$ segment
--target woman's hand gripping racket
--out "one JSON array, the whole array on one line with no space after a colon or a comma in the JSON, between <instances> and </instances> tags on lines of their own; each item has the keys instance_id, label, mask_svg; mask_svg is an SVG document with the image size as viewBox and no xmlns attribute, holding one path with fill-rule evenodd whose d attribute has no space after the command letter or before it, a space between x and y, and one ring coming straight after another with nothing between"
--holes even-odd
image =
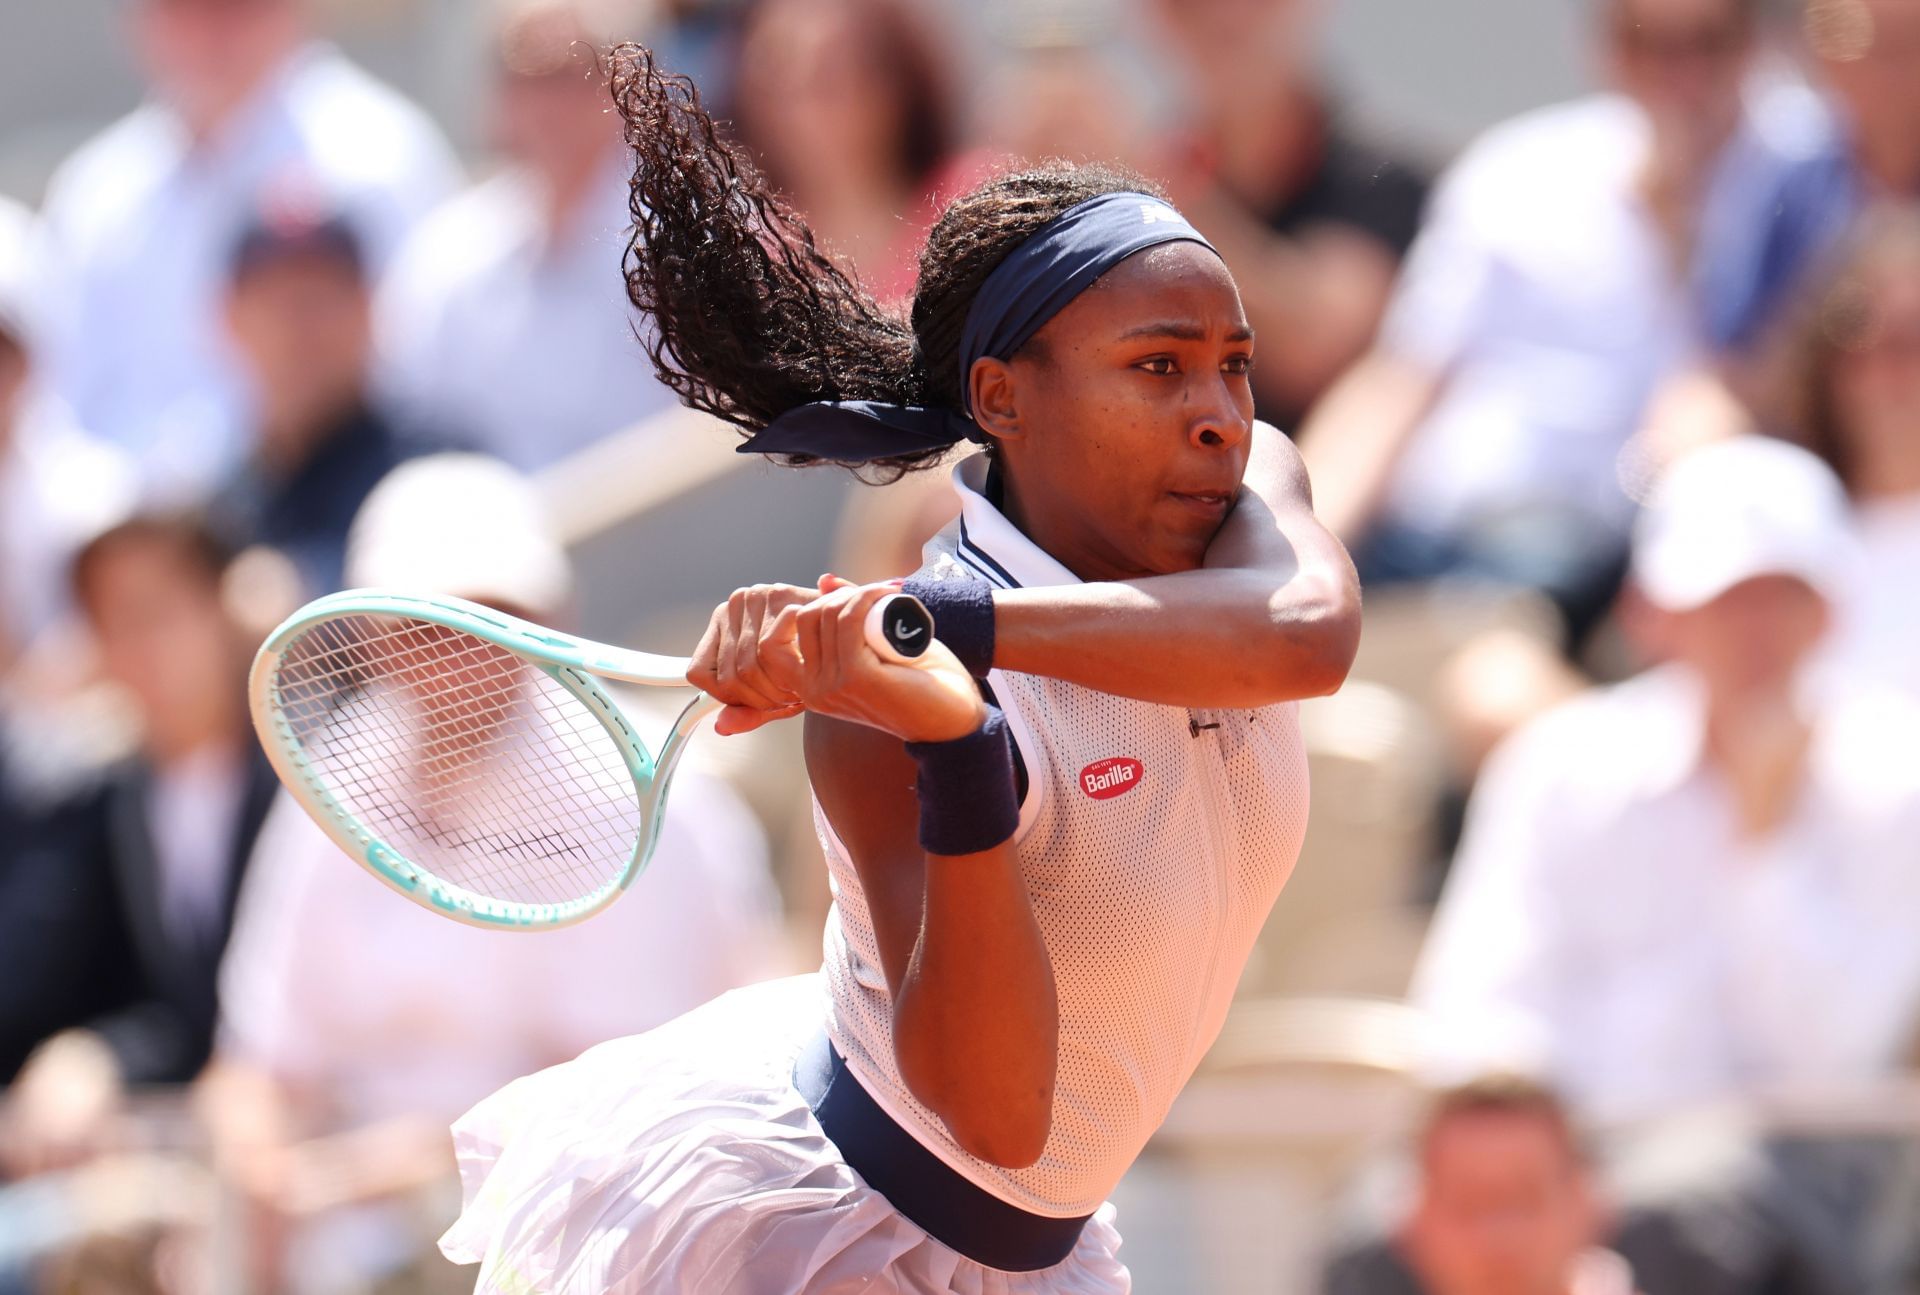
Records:
<instances>
[{"instance_id":1,"label":"woman's hand gripping racket","mask_svg":"<svg viewBox=\"0 0 1920 1295\"><path fill-rule=\"evenodd\" d=\"M620 896L644 867L656 842L671 777L694 730L723 703L701 692L685 707L655 751L650 752L597 680L684 687L690 660L611 647L552 631L473 603L360 590L331 595L302 608L267 639L251 668L250 699L255 726L277 772L298 802L347 853L397 892L446 917L487 928L540 929L568 925L595 914ZM878 617L868 645L894 665L925 656L932 620L914 599L894 594L895 615Z\"/></svg>"}]
</instances>

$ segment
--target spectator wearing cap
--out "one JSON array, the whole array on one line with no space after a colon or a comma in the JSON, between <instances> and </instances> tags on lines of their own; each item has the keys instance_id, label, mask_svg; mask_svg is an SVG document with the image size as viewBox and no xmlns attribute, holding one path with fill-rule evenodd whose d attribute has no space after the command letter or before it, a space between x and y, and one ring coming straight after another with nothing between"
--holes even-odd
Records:
<instances>
[{"instance_id":1,"label":"spectator wearing cap","mask_svg":"<svg viewBox=\"0 0 1920 1295\"><path fill-rule=\"evenodd\" d=\"M1911 846L1920 823L1920 768L1902 757L1915 717L1893 697L1808 686L1809 671L1857 554L1840 485L1811 454L1777 441L1748 436L1691 452L1658 484L1635 537L1632 626L1661 664L1624 684L1590 692L1523 729L1491 758L1473 798L1465 836L1416 979L1415 996L1445 1023L1441 1033L1467 1066L1522 1065L1552 1076L1581 1111L1601 1120L1633 1119L1780 1084L1859 1085L1885 1075L1898 1059L1920 1005L1920 877Z\"/></svg>"},{"instance_id":2,"label":"spectator wearing cap","mask_svg":"<svg viewBox=\"0 0 1920 1295\"><path fill-rule=\"evenodd\" d=\"M413 1260L443 1267L418 1229L391 1211L359 1208L360 1199L442 1179L452 1167L447 1124L480 1097L521 1074L570 1058L592 1044L650 1028L729 988L781 971L781 940L762 829L728 785L699 766L697 746L675 780L657 851L630 895L590 922L558 931L507 937L452 922L402 899L348 860L291 799L278 800L260 840L225 967L220 1057L207 1102L229 1170L263 1210L298 1224L291 1253L263 1258L262 1289L334 1290ZM565 624L572 599L572 569L537 498L522 477L495 460L465 454L428 456L399 467L369 498L352 530L347 576L355 584L463 596L549 624ZM646 703L622 697L630 713Z\"/></svg>"},{"instance_id":3,"label":"spectator wearing cap","mask_svg":"<svg viewBox=\"0 0 1920 1295\"><path fill-rule=\"evenodd\" d=\"M47 389L36 372L37 340L30 290L31 224L28 212L0 200L0 678L17 655L50 626L67 606L66 566L77 546L122 515L133 501L133 470L123 457L81 432L64 404Z\"/></svg>"},{"instance_id":4,"label":"spectator wearing cap","mask_svg":"<svg viewBox=\"0 0 1920 1295\"><path fill-rule=\"evenodd\" d=\"M1301 435L1321 514L1354 552L1364 581L1374 586L1457 577L1542 590L1559 604L1577 640L1605 613L1617 587L1633 513L1620 460L1654 396L1671 379L1741 343L1761 321L1741 317L1725 284L1753 262L1774 218L1781 179L1813 164L1789 110L1805 93L1758 79L1759 0L1607 0L1594 6L1611 91L1502 123L1470 147L1441 181L1374 348L1330 391Z\"/></svg>"},{"instance_id":5,"label":"spectator wearing cap","mask_svg":"<svg viewBox=\"0 0 1920 1295\"><path fill-rule=\"evenodd\" d=\"M246 452L245 387L226 345L222 317L230 249L244 224L264 204L297 198L339 209L354 226L377 273L414 223L453 189L459 172L448 146L422 112L308 33L309 0L130 0L122 6L151 90L150 102L85 146L61 168L50 186L44 211L45 356L48 380L90 431L136 457L147 485L170 501L200 497Z\"/></svg>"},{"instance_id":6,"label":"spectator wearing cap","mask_svg":"<svg viewBox=\"0 0 1920 1295\"><path fill-rule=\"evenodd\" d=\"M230 337L248 378L256 421L249 458L215 495L209 513L234 546L268 545L291 558L309 595L338 588L347 533L355 513L379 480L405 459L436 445L432 434L401 426L372 392L372 304L365 250L350 224L338 216L291 211L263 213L240 239L232 255L226 312Z\"/></svg>"},{"instance_id":7,"label":"spectator wearing cap","mask_svg":"<svg viewBox=\"0 0 1920 1295\"><path fill-rule=\"evenodd\" d=\"M1858 556L1840 483L1807 451L1763 437L1741 437L1689 452L1657 484L1635 534L1630 628L1661 664L1626 683L1590 692L1521 729L1490 758L1471 801L1463 840L1414 979L1412 997L1435 1017L1436 1067L1443 1074L1517 1068L1551 1079L1587 1119L1619 1132L1658 1126L1714 1102L1776 1100L1784 1093L1862 1103L1899 1068L1920 1011L1920 873L1912 845L1920 831L1920 769L1909 755L1917 714L1902 695L1815 681L1814 659ZM1753 1250L1716 1261L1721 1272L1753 1274L1792 1260L1775 1243L1790 1237L1801 1262L1851 1264L1861 1253L1860 1166L1819 1167L1819 1158L1740 1198L1759 1214L1722 1233L1752 1240ZM1841 1193L1803 1186L1832 1173L1855 1185ZM1806 1199L1849 1201L1837 1215L1810 1214Z\"/></svg>"},{"instance_id":8,"label":"spectator wearing cap","mask_svg":"<svg viewBox=\"0 0 1920 1295\"><path fill-rule=\"evenodd\" d=\"M1418 230L1429 185L1425 167L1362 126L1333 93L1316 61L1318 4L1308 0L1147 0L1194 115L1191 140L1150 168L1170 182L1175 199L1235 268L1248 318L1261 338L1260 359L1252 378L1259 415L1292 434L1324 391L1370 345L1388 301L1395 275Z\"/></svg>"},{"instance_id":9,"label":"spectator wearing cap","mask_svg":"<svg viewBox=\"0 0 1920 1295\"><path fill-rule=\"evenodd\" d=\"M495 0L493 132L507 169L436 211L408 242L383 289L378 316L384 387L424 420L469 432L478 447L526 470L538 469L677 403L675 394L657 380L635 333L642 323L627 301L620 269L628 234L627 157L609 104L605 71L595 51L635 33L604 17L610 6L590 0Z\"/></svg>"},{"instance_id":10,"label":"spectator wearing cap","mask_svg":"<svg viewBox=\"0 0 1920 1295\"><path fill-rule=\"evenodd\" d=\"M1324 1275L1322 1295L1635 1295L1629 1263L1600 1244L1610 1223L1601 1188L1571 1118L1552 1090L1536 1082L1512 1076L1490 1076L1443 1091L1432 1099L1416 1138L1416 1180L1412 1204L1392 1239L1361 1246L1337 1256Z\"/></svg>"}]
</instances>

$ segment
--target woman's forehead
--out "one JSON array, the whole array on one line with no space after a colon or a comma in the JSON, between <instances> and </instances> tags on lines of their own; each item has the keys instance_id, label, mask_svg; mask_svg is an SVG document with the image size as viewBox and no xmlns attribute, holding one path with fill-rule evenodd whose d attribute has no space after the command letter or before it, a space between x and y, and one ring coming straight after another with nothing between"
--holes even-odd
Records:
<instances>
[{"instance_id":1,"label":"woman's forehead","mask_svg":"<svg viewBox=\"0 0 1920 1295\"><path fill-rule=\"evenodd\" d=\"M1105 273L1054 320L1076 330L1097 326L1103 332L1124 332L1140 319L1168 317L1204 322L1219 319L1231 325L1244 325L1244 314L1236 285L1224 262L1208 247L1191 241L1161 244L1130 256Z\"/></svg>"}]
</instances>

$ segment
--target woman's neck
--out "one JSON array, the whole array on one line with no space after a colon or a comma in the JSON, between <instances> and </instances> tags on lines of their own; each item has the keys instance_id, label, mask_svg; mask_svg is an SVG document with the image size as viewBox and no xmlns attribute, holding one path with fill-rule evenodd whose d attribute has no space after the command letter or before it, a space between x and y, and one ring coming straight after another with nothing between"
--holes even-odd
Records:
<instances>
[{"instance_id":1,"label":"woman's neck","mask_svg":"<svg viewBox=\"0 0 1920 1295\"><path fill-rule=\"evenodd\" d=\"M1099 543L1073 524L1072 519L1028 510L1005 473L996 466L989 469L986 496L1021 534L1084 582L1114 581L1138 578L1153 573L1128 569L1115 557L1103 555Z\"/></svg>"}]
</instances>

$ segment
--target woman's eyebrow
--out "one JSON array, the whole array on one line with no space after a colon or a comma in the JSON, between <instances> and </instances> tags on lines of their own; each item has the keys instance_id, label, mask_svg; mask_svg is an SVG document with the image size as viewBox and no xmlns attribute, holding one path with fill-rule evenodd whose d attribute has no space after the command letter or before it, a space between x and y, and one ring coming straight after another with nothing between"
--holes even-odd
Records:
<instances>
[{"instance_id":1,"label":"woman's eyebrow","mask_svg":"<svg viewBox=\"0 0 1920 1295\"><path fill-rule=\"evenodd\" d=\"M1174 340L1199 342L1206 340L1208 333L1206 327L1195 321L1162 320L1138 325L1123 332L1117 340L1126 341L1147 338L1170 338ZM1228 331L1225 340L1230 343L1251 342L1254 336L1252 327L1240 325Z\"/></svg>"}]
</instances>

